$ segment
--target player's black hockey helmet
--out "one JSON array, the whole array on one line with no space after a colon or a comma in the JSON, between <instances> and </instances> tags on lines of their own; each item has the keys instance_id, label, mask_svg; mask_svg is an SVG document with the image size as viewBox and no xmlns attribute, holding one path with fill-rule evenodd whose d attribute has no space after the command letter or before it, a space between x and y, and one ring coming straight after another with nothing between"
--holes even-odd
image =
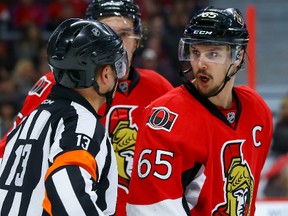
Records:
<instances>
[{"instance_id":1,"label":"player's black hockey helmet","mask_svg":"<svg viewBox=\"0 0 288 216\"><path fill-rule=\"evenodd\" d=\"M244 19L241 14L239 10L235 8L221 9L211 7L207 7L194 15L185 29L184 33L184 37L201 40L204 40L211 43L218 44L240 45L247 46L249 39L248 31Z\"/></svg>"},{"instance_id":2,"label":"player's black hockey helmet","mask_svg":"<svg viewBox=\"0 0 288 216\"><path fill-rule=\"evenodd\" d=\"M57 83L69 88L86 88L95 85L95 77L99 68L104 65L110 65L115 69L117 77L120 78L126 74L127 64L127 54L121 39L109 26L97 21L89 21L76 18L72 18L64 21L59 25L49 38L47 49L48 58L48 62L53 72L56 83Z\"/></svg>"},{"instance_id":3,"label":"player's black hockey helmet","mask_svg":"<svg viewBox=\"0 0 288 216\"><path fill-rule=\"evenodd\" d=\"M194 15L186 27L184 31L183 37L179 40L178 57L180 61L191 61L189 47L194 44L221 45L227 45L231 47L232 61L233 63L239 56L241 49L246 49L249 40L249 36L247 28L244 19L241 14L239 10L235 8L222 9L218 8L208 7L201 10ZM239 68L240 68L244 61L242 61Z\"/></svg>"},{"instance_id":4,"label":"player's black hockey helmet","mask_svg":"<svg viewBox=\"0 0 288 216\"><path fill-rule=\"evenodd\" d=\"M194 79L193 69L190 62L199 59L194 57L194 53L189 49L196 45L225 45L230 46L231 62L226 74L223 84L215 94L208 96L211 97L217 95L222 91L226 84L238 71L242 66L244 62L244 55L237 67L234 71L230 71L230 69L234 63L240 59L242 49L245 52L249 39L248 31L243 17L238 9L234 8L221 9L221 8L208 7L201 10L194 15L185 29L182 37L179 42L178 53L178 57L181 62L180 76L184 77L184 81ZM211 54L210 59L209 56L204 60L217 64L224 64L228 53L222 56L218 55L216 59L215 56L208 52L207 55Z\"/></svg>"},{"instance_id":5,"label":"player's black hockey helmet","mask_svg":"<svg viewBox=\"0 0 288 216\"><path fill-rule=\"evenodd\" d=\"M139 7L137 4L135 4L133 0L93 0L88 6L87 10L86 11L86 15L87 19L94 19L94 20L98 19L102 17L119 16L128 17L132 18L134 25L134 33L139 36L141 37L142 35L142 26L141 15Z\"/></svg>"}]
</instances>

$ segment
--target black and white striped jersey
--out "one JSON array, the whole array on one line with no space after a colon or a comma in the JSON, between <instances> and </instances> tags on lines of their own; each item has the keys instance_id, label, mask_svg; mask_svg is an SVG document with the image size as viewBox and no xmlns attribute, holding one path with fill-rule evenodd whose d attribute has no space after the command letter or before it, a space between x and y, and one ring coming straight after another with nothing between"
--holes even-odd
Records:
<instances>
[{"instance_id":1,"label":"black and white striped jersey","mask_svg":"<svg viewBox=\"0 0 288 216\"><path fill-rule=\"evenodd\" d=\"M47 99L34 111L15 129L10 133L0 169L0 215L18 216L55 215L73 215L77 216L86 215L113 215L115 211L117 192L117 166L114 153L111 144L108 140L103 126L97 118L97 114L90 104L81 96L72 90L55 85Z\"/></svg>"}]
</instances>

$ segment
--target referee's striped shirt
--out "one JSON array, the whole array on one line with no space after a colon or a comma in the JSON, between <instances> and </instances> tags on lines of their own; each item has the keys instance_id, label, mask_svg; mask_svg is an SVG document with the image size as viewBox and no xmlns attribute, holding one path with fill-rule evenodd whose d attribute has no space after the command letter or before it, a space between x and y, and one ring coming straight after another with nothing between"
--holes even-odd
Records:
<instances>
[{"instance_id":1,"label":"referee's striped shirt","mask_svg":"<svg viewBox=\"0 0 288 216\"><path fill-rule=\"evenodd\" d=\"M10 216L67 215L71 216L94 215L113 215L115 211L117 191L117 167L114 153L111 145L107 138L104 128L97 118L97 114L89 103L81 96L72 90L56 85L52 90L50 96L15 129L10 133L0 169L0 215Z\"/></svg>"}]
</instances>

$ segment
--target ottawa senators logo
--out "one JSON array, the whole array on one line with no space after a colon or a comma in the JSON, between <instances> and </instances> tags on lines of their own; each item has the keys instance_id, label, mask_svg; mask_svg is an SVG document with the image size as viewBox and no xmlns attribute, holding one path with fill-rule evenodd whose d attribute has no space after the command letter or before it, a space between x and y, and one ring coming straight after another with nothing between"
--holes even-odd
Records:
<instances>
[{"instance_id":1,"label":"ottawa senators logo","mask_svg":"<svg viewBox=\"0 0 288 216\"><path fill-rule=\"evenodd\" d=\"M128 188L129 182L131 175L133 162L135 145L138 129L136 125L132 121L132 112L138 107L134 106L113 106L110 110L107 116L106 121L106 126L108 129L110 139L116 156L118 168L118 172L119 180L118 185L128 193Z\"/></svg>"},{"instance_id":2,"label":"ottawa senators logo","mask_svg":"<svg viewBox=\"0 0 288 216\"><path fill-rule=\"evenodd\" d=\"M31 95L37 95L39 97L41 96L44 91L45 93L45 91L51 83L51 81L47 80L46 76L40 77L42 78L38 80L38 81L32 88L29 92L28 94Z\"/></svg>"},{"instance_id":3,"label":"ottawa senators logo","mask_svg":"<svg viewBox=\"0 0 288 216\"><path fill-rule=\"evenodd\" d=\"M225 202L218 205L213 212L213 216L246 216L250 215L250 208L252 200L253 193L254 187L254 179L252 175L248 165L243 158L241 147L245 140L238 140L230 142L226 142L222 150L222 156L223 178L225 182Z\"/></svg>"},{"instance_id":4,"label":"ottawa senators logo","mask_svg":"<svg viewBox=\"0 0 288 216\"><path fill-rule=\"evenodd\" d=\"M162 129L167 131L170 132L178 116L176 113L171 112L168 108L164 107L157 107L152 109L154 110L153 112L149 118L147 124L149 127L153 129L158 130Z\"/></svg>"}]
</instances>

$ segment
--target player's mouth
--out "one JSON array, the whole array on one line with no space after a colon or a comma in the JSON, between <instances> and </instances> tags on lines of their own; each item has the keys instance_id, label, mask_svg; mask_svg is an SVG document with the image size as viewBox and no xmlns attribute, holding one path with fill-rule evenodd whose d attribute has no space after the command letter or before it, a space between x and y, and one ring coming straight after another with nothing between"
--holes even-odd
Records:
<instances>
[{"instance_id":1,"label":"player's mouth","mask_svg":"<svg viewBox=\"0 0 288 216\"><path fill-rule=\"evenodd\" d=\"M196 76L197 80L198 78L198 82L200 82L203 86L203 84L207 84L209 82L210 78L209 76L202 73L198 73Z\"/></svg>"}]
</instances>

